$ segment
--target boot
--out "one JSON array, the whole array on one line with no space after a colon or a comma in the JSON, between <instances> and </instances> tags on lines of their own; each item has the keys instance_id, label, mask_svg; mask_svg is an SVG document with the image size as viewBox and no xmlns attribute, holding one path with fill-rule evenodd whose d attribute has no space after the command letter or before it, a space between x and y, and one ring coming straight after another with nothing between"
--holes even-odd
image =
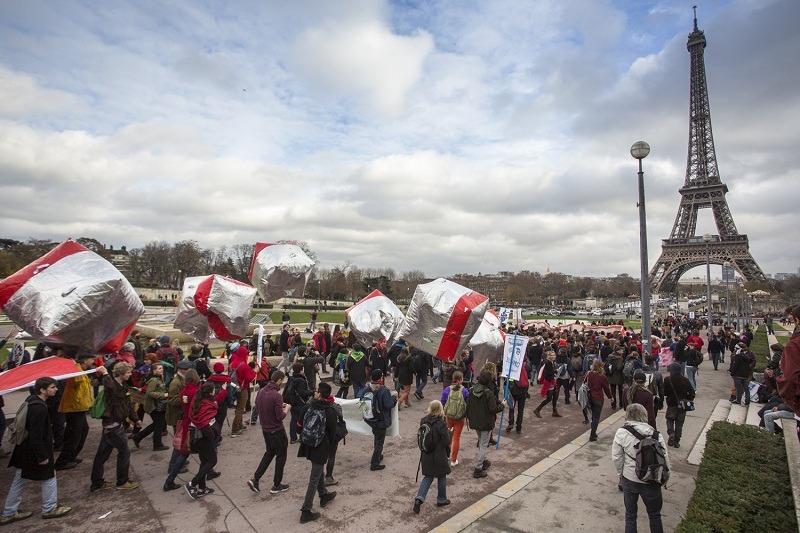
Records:
<instances>
[{"instance_id":1,"label":"boot","mask_svg":"<svg viewBox=\"0 0 800 533\"><path fill-rule=\"evenodd\" d=\"M300 523L305 523L316 520L320 517L320 513L309 510L302 510L301 512Z\"/></svg>"},{"instance_id":2,"label":"boot","mask_svg":"<svg viewBox=\"0 0 800 533\"><path fill-rule=\"evenodd\" d=\"M540 408L536 408L533 412L534 415L538 418L542 418L541 414L540 413L541 409Z\"/></svg>"},{"instance_id":3,"label":"boot","mask_svg":"<svg viewBox=\"0 0 800 533\"><path fill-rule=\"evenodd\" d=\"M562 415L561 416L555 408L554 408L552 413L552 417L561 417Z\"/></svg>"}]
</instances>

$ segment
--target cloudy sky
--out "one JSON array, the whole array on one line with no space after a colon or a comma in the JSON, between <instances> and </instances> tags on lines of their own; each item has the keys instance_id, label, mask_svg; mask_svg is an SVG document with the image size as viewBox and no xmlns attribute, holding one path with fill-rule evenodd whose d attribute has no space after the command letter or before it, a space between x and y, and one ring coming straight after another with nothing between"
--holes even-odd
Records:
<instances>
[{"instance_id":1,"label":"cloudy sky","mask_svg":"<svg viewBox=\"0 0 800 533\"><path fill-rule=\"evenodd\" d=\"M794 234L800 201L800 39L800 3L795 0L686 0L387 1L346 0L107 2L2 0L0 12L0 237L21 239L93 236L108 245L138 247L149 241L195 239L204 247L287 239L309 242L324 268L344 264L423 271L429 276L525 269L597 276L639 272L636 162L628 152L633 141L646 140L653 150L645 161L650 265L673 226L685 174L688 134L689 56L686 47L694 3L708 42L705 55L715 141L721 178L731 188L727 198L740 233L749 235L752 253L766 273L798 271L800 254ZM709 209L702 211L697 233L716 232Z\"/></svg>"}]
</instances>

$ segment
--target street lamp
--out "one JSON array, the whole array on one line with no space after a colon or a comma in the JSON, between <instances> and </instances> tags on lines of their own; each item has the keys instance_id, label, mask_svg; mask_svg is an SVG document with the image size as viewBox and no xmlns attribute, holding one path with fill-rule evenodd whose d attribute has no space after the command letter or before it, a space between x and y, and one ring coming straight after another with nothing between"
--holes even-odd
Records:
<instances>
[{"instance_id":1,"label":"street lamp","mask_svg":"<svg viewBox=\"0 0 800 533\"><path fill-rule=\"evenodd\" d=\"M318 287L318 291L317 308L319 311L321 304L321 280L319 279L317 279Z\"/></svg>"},{"instance_id":2,"label":"street lamp","mask_svg":"<svg viewBox=\"0 0 800 533\"><path fill-rule=\"evenodd\" d=\"M725 278L726 290L726 321L729 326L730 324L730 317L729 294L729 271L731 267L731 263L728 261L723 262L723 277Z\"/></svg>"},{"instance_id":3,"label":"street lamp","mask_svg":"<svg viewBox=\"0 0 800 533\"><path fill-rule=\"evenodd\" d=\"M710 266L710 243L712 240L711 234L707 233L703 235L703 240L705 243L706 258L707 274L707 304L708 326L708 335L713 335L711 300Z\"/></svg>"},{"instance_id":4,"label":"street lamp","mask_svg":"<svg viewBox=\"0 0 800 533\"><path fill-rule=\"evenodd\" d=\"M642 312L642 337L643 357L652 353L651 347L650 298L648 271L648 262L644 182L642 166L642 161L650 152L650 145L643 141L638 141L632 145L630 152L633 157L638 160L638 184L639 200L638 204L640 229L641 296Z\"/></svg>"},{"instance_id":5,"label":"street lamp","mask_svg":"<svg viewBox=\"0 0 800 533\"><path fill-rule=\"evenodd\" d=\"M744 325L747 326L749 325L748 296L748 292L746 288L743 288L742 302L742 306L744 317Z\"/></svg>"}]
</instances>

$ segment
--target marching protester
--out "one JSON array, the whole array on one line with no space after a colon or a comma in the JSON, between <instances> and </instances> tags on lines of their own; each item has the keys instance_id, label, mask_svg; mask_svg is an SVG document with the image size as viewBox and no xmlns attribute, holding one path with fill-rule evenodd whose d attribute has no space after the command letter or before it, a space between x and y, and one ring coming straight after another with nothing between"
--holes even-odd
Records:
<instances>
[{"instance_id":1,"label":"marching protester","mask_svg":"<svg viewBox=\"0 0 800 533\"><path fill-rule=\"evenodd\" d=\"M695 408L691 402L695 399L695 392L687 377L681 375L681 365L677 362L673 362L669 367L669 376L664 379L664 391L667 408L666 413L666 421L668 436L669 436L667 445L672 447L679 448L682 434L682 429L685 419L687 410L692 410Z\"/></svg>"},{"instance_id":2,"label":"marching protester","mask_svg":"<svg viewBox=\"0 0 800 533\"><path fill-rule=\"evenodd\" d=\"M534 411L534 415L538 418L541 418L541 409L552 402L552 417L561 417L557 410L557 399L558 399L555 376L555 363L556 355L554 351L550 350L546 354L545 359L540 370L540 382L542 386L540 391L540 395L545 398Z\"/></svg>"},{"instance_id":3,"label":"marching protester","mask_svg":"<svg viewBox=\"0 0 800 533\"><path fill-rule=\"evenodd\" d=\"M398 403L408 408L412 407L409 401L410 390L414 379L414 371L412 365L412 357L408 346L403 346L397 358L396 369L397 380L402 388L398 399Z\"/></svg>"},{"instance_id":4,"label":"marching protester","mask_svg":"<svg viewBox=\"0 0 800 533\"><path fill-rule=\"evenodd\" d=\"M366 358L363 346L359 343L355 343L345 361L345 369L349 376L350 382L352 384L355 398L360 399L367 388L366 367Z\"/></svg>"},{"instance_id":5,"label":"marching protester","mask_svg":"<svg viewBox=\"0 0 800 533\"><path fill-rule=\"evenodd\" d=\"M372 413L373 417L367 421L372 428L372 432L374 436L374 445L370 465L370 470L375 471L384 469L385 465L381 464L383 460L383 449L387 430L392 424L392 411L397 403L397 395L396 391L390 391L384 384L382 371L377 369L372 372L372 379L368 389L372 394Z\"/></svg>"},{"instance_id":6,"label":"marching protester","mask_svg":"<svg viewBox=\"0 0 800 533\"><path fill-rule=\"evenodd\" d=\"M495 415L503 411L507 404L504 400L498 404L497 400L489 385L496 378L490 370L483 369L480 373L475 384L469 394L467 404L467 417L470 428L476 430L478 437L478 451L473 474L473 478L482 478L487 476L486 470L492 465L486 457L490 437L495 425Z\"/></svg>"},{"instance_id":7,"label":"marching protester","mask_svg":"<svg viewBox=\"0 0 800 533\"><path fill-rule=\"evenodd\" d=\"M508 425L505 431L510 432L515 424L515 411L516 413L516 433L520 435L521 431L524 411L526 399L528 395L529 382L528 371L528 363L525 359L521 365L519 380L509 380L509 393L513 399L514 404L509 410L509 414Z\"/></svg>"},{"instance_id":8,"label":"marching protester","mask_svg":"<svg viewBox=\"0 0 800 533\"><path fill-rule=\"evenodd\" d=\"M56 380L48 377L43 377L36 380L33 387L33 393L24 401L28 404L24 427L28 435L14 447L9 464L16 469L0 520L0 525L6 525L33 516L31 511L19 511L24 489L29 480L41 481L42 499L42 518L48 519L62 517L71 511L71 507L58 505L57 483L54 465L53 436L48 407L45 402L47 398L53 397L58 389Z\"/></svg>"},{"instance_id":9,"label":"marching protester","mask_svg":"<svg viewBox=\"0 0 800 533\"><path fill-rule=\"evenodd\" d=\"M451 503L447 496L447 475L451 473L451 468L449 459L450 453L451 436L444 421L444 412L442 404L439 400L432 400L429 405L425 416L420 422L422 446L420 462L423 478L414 501L413 511L418 514L434 479L437 479L437 507L447 506ZM458 395L458 391L453 394Z\"/></svg>"},{"instance_id":10,"label":"marching protester","mask_svg":"<svg viewBox=\"0 0 800 533\"><path fill-rule=\"evenodd\" d=\"M585 378L588 384L590 399L589 405L591 410L591 428L589 440L594 441L598 440L597 430L604 403L604 395L610 399L612 399L611 391L608 379L604 374L603 363L599 358L593 361L592 367Z\"/></svg>"},{"instance_id":11,"label":"marching protester","mask_svg":"<svg viewBox=\"0 0 800 533\"><path fill-rule=\"evenodd\" d=\"M176 419L175 433L173 441L174 451L169 468L168 475L163 487L164 491L176 490L182 486L174 481L179 474L187 472L188 468L184 466L190 451L191 443L188 438L190 423L190 415L189 410L200 385L200 379L195 369L189 369L184 375L184 386L177 395L181 412L180 418Z\"/></svg>"},{"instance_id":12,"label":"marching protester","mask_svg":"<svg viewBox=\"0 0 800 533\"><path fill-rule=\"evenodd\" d=\"M252 478L247 481L249 488L256 493L260 492L259 482L274 458L275 462L275 472L273 478L273 483L270 493L275 494L288 490L289 486L282 483L283 472L287 456L288 440L283 421L291 408L289 404L284 403L280 390L286 375L278 369L272 375L269 383L259 390L255 404L256 409L259 413L259 418L266 449L258 466Z\"/></svg>"},{"instance_id":13,"label":"marching protester","mask_svg":"<svg viewBox=\"0 0 800 533\"><path fill-rule=\"evenodd\" d=\"M467 388L462 385L463 375L459 370L453 373L452 384L444 389L441 398L441 402L443 405L447 429L452 432L450 467L458 466L458 456L460 445L460 439L466 419L467 405L467 400L469 396L469 392Z\"/></svg>"},{"instance_id":14,"label":"marching protester","mask_svg":"<svg viewBox=\"0 0 800 533\"><path fill-rule=\"evenodd\" d=\"M163 368L161 364L157 363L151 366L150 377L147 382L147 391L145 395L144 411L151 416L152 422L148 426L132 437L135 447L139 448L141 441L152 433L153 447L153 451L161 451L170 449L162 444L162 433L166 428L166 422L165 418L169 394L166 390L162 379L163 373Z\"/></svg>"},{"instance_id":15,"label":"marching protester","mask_svg":"<svg viewBox=\"0 0 800 533\"><path fill-rule=\"evenodd\" d=\"M214 423L214 419L218 409L218 402L224 400L227 394L227 384L223 384L220 393L215 397L213 384L208 382L200 387L192 402L189 413L190 427L195 430L195 436L189 431L190 447L199 454L200 464L197 474L185 486L186 491L193 500L211 494L214 490L206 486L207 476L213 469L217 462L217 447L216 443L220 433Z\"/></svg>"},{"instance_id":16,"label":"marching protester","mask_svg":"<svg viewBox=\"0 0 800 533\"><path fill-rule=\"evenodd\" d=\"M291 414L289 428L290 444L294 444L298 442L298 431L302 409L313 395L313 391L309 388L304 373L304 367L302 363L294 363L292 367L293 373L284 388L282 394L283 402L291 406L290 410Z\"/></svg>"},{"instance_id":17,"label":"marching protester","mask_svg":"<svg viewBox=\"0 0 800 533\"><path fill-rule=\"evenodd\" d=\"M66 422L62 450L55 462L55 470L65 470L73 468L83 460L78 457L83 448L89 431L87 413L93 402L92 391L92 382L98 383L107 372L102 366L97 369L94 380L90 379L88 375L84 374L67 379L59 407L59 412L64 414ZM93 353L83 352L77 356L77 371L87 371L95 365Z\"/></svg>"},{"instance_id":18,"label":"marching protester","mask_svg":"<svg viewBox=\"0 0 800 533\"><path fill-rule=\"evenodd\" d=\"M327 400L331 393L331 386L323 381L314 392L312 401L304 406L300 415L303 439L298 450L298 457L306 457L311 463L311 471L304 501L301 508L300 524L317 520L320 516L320 512L313 511L313 503L315 491L319 495L321 507L326 507L336 496L336 491L327 491L323 477L323 471L329 457L329 449L335 439L336 425L336 412Z\"/></svg>"},{"instance_id":19,"label":"marching protester","mask_svg":"<svg viewBox=\"0 0 800 533\"><path fill-rule=\"evenodd\" d=\"M104 480L104 464L109 458L113 450L117 450L116 483L116 490L127 490L139 487L139 481L129 481L130 452L123 426L128 419L137 427L141 428L142 424L133 408L130 396L130 392L127 382L131 376L132 370L130 364L119 362L114 365L110 375L104 376L103 381L105 410L102 416L102 436L93 463L90 492L113 488L115 484Z\"/></svg>"},{"instance_id":20,"label":"marching protester","mask_svg":"<svg viewBox=\"0 0 800 533\"><path fill-rule=\"evenodd\" d=\"M654 407L654 394L646 387L647 375L643 370L636 370L633 377L633 384L625 389L623 408L627 408L629 404L637 403L641 405L646 409L648 417L648 422L654 430L656 427L656 423Z\"/></svg>"},{"instance_id":21,"label":"marching protester","mask_svg":"<svg viewBox=\"0 0 800 533\"><path fill-rule=\"evenodd\" d=\"M626 424L616 431L612 446L612 459L616 469L620 476L624 496L625 512L625 533L637 532L638 500L640 496L646 506L651 532L656 533L663 531L661 512L663 502L661 491L661 484L657 482L646 482L638 478L636 470L637 462L637 451L644 437L654 437L657 433L657 439L663 451L666 470L669 471L670 467L667 451L664 447L663 437L647 423L647 413L642 405L634 403L628 406L626 410ZM677 365L680 378L680 365Z\"/></svg>"},{"instance_id":22,"label":"marching protester","mask_svg":"<svg viewBox=\"0 0 800 533\"><path fill-rule=\"evenodd\" d=\"M623 375L624 363L624 347L620 345L614 347L606 362L605 373L608 379L611 389L611 408L616 410L618 405L622 406L623 396L624 374Z\"/></svg>"}]
</instances>

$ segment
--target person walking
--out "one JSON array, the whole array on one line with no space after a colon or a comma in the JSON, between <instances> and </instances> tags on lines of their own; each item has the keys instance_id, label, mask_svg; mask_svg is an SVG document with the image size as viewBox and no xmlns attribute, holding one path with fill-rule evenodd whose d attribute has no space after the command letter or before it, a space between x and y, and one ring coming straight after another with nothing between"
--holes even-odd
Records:
<instances>
[{"instance_id":1,"label":"person walking","mask_svg":"<svg viewBox=\"0 0 800 533\"><path fill-rule=\"evenodd\" d=\"M751 398L750 399L749 379L754 361L753 355L744 342L740 342L736 351L732 357L730 365L729 372L733 380L736 392L736 399L731 403L742 404L742 396L744 393L744 405L749 405Z\"/></svg>"},{"instance_id":2,"label":"person walking","mask_svg":"<svg viewBox=\"0 0 800 533\"><path fill-rule=\"evenodd\" d=\"M190 415L189 410L200 385L200 378L195 369L190 369L185 372L182 379L184 386L177 394L179 403L180 415L176 422L173 444L173 453L168 470L168 476L164 483L163 490L168 491L179 489L183 486L174 482L179 474L189 472L185 465L190 452L190 444L188 440L188 434L190 423ZM171 390L176 378L169 385Z\"/></svg>"},{"instance_id":3,"label":"person walking","mask_svg":"<svg viewBox=\"0 0 800 533\"><path fill-rule=\"evenodd\" d=\"M317 520L320 516L320 512L313 511L313 503L315 491L319 495L321 507L326 507L336 496L336 492L327 490L323 480L324 469L329 457L329 449L335 439L337 419L335 411L327 399L331 394L331 388L329 384L321 381L313 395L313 399L303 407L301 414L302 432L309 436L318 438L318 442L301 441L298 451L298 457L304 457L311 462L311 469L306 494L301 509L300 523L305 523Z\"/></svg>"},{"instance_id":4,"label":"person walking","mask_svg":"<svg viewBox=\"0 0 800 533\"><path fill-rule=\"evenodd\" d=\"M429 365L428 361L431 361L430 356L418 348L411 347L412 367L414 371L416 382L416 386L414 394L415 398L420 401L424 398L423 391L427 383L429 369Z\"/></svg>"},{"instance_id":5,"label":"person walking","mask_svg":"<svg viewBox=\"0 0 800 533\"><path fill-rule=\"evenodd\" d=\"M585 377L589 390L590 401L588 406L591 411L591 420L590 441L598 441L597 431L604 402L604 396L612 400L611 390L608 379L605 375L602 361L598 358L593 361L591 369Z\"/></svg>"},{"instance_id":6,"label":"person walking","mask_svg":"<svg viewBox=\"0 0 800 533\"><path fill-rule=\"evenodd\" d=\"M463 374L459 371L454 371L451 385L444 389L441 398L441 402L444 406L445 422L448 430L452 432L450 467L458 466L458 456L460 445L460 439L466 419L466 410L469 393L468 389L463 386Z\"/></svg>"},{"instance_id":7,"label":"person walking","mask_svg":"<svg viewBox=\"0 0 800 533\"><path fill-rule=\"evenodd\" d=\"M213 469L217 462L217 441L220 435L214 421L218 408L218 402L224 400L227 395L227 383L223 384L219 394L214 396L214 383L206 382L199 389L192 402L189 414L190 427L195 429L195 437L189 445L198 453L200 460L200 465L194 478L185 485L185 490L193 500L203 497L215 491L206 485L207 476Z\"/></svg>"},{"instance_id":8,"label":"person walking","mask_svg":"<svg viewBox=\"0 0 800 533\"><path fill-rule=\"evenodd\" d=\"M362 345L357 342L352 347L352 349L345 361L345 368L348 375L354 391L354 395L356 399L361 399L367 387L366 370L366 357Z\"/></svg>"},{"instance_id":9,"label":"person walking","mask_svg":"<svg viewBox=\"0 0 800 533\"><path fill-rule=\"evenodd\" d=\"M612 460L621 478L625 508L625 533L636 533L637 528L638 501L640 496L645 505L649 519L651 533L659 533L663 532L661 512L663 502L660 484L640 481L636 473L636 462L637 450L640 440L632 431L646 437L651 437L657 434L658 441L664 446L663 437L647 423L647 413L643 406L633 403L626 410L626 424L616 431L612 445ZM667 451L664 447L666 467L669 471L669 460ZM680 372L680 365L678 364L678 375Z\"/></svg>"},{"instance_id":10,"label":"person walking","mask_svg":"<svg viewBox=\"0 0 800 533\"><path fill-rule=\"evenodd\" d=\"M443 405L439 400L432 400L429 405L425 416L420 420L420 428L425 427L430 436L425 440L433 446L429 451L422 450L420 461L423 478L414 501L413 512L419 515L420 509L435 478L437 481L437 507L447 506L451 503L447 496L447 475L451 473L451 467L449 459L450 453L451 435L446 426ZM459 391L453 394L459 394Z\"/></svg>"},{"instance_id":11,"label":"person walking","mask_svg":"<svg viewBox=\"0 0 800 533\"><path fill-rule=\"evenodd\" d=\"M617 345L609 356L606 363L605 372L611 388L611 405L612 409L617 409L618 402L622 406L623 396L624 373L623 375L624 361L623 357L624 349L622 345Z\"/></svg>"},{"instance_id":12,"label":"person walking","mask_svg":"<svg viewBox=\"0 0 800 533\"><path fill-rule=\"evenodd\" d=\"M308 400L313 396L313 392L308 386L304 373L304 367L300 362L292 364L293 373L282 392L283 402L291 406L290 412L291 414L289 428L290 444L294 444L298 442L298 432L302 422L301 413Z\"/></svg>"},{"instance_id":13,"label":"person walking","mask_svg":"<svg viewBox=\"0 0 800 533\"><path fill-rule=\"evenodd\" d=\"M722 340L721 341L722 332L720 332L719 335L713 335L709 341L708 346L708 351L715 370L716 372L718 369L718 365L724 352L724 346Z\"/></svg>"},{"instance_id":14,"label":"person walking","mask_svg":"<svg viewBox=\"0 0 800 533\"><path fill-rule=\"evenodd\" d=\"M66 423L62 448L54 467L56 471L71 469L78 465L83 460L78 457L84 446L89 430L87 413L93 402L92 391L92 381L86 373L66 380L65 386L59 407L59 412L64 414ZM84 352L77 355L77 370L82 372L94 368L94 354ZM106 368L101 366L96 372L94 381L99 384L99 380L107 373Z\"/></svg>"},{"instance_id":15,"label":"person walking","mask_svg":"<svg viewBox=\"0 0 800 533\"><path fill-rule=\"evenodd\" d=\"M664 380L665 397L667 406L666 415L666 421L668 436L669 436L667 445L672 447L679 448L682 434L682 429L686 416L686 412L689 407L689 402L693 401L695 397L695 392L687 378L681 375L681 365L677 362L673 362L669 367L669 375Z\"/></svg>"},{"instance_id":16,"label":"person walking","mask_svg":"<svg viewBox=\"0 0 800 533\"><path fill-rule=\"evenodd\" d=\"M118 452L116 467L116 490L128 490L138 488L139 482L129 480L130 452L124 430L124 425L128 419L136 428L141 428L142 424L133 407L130 397L130 391L127 383L132 373L131 365L124 362L117 362L113 367L110 376L106 375L103 379L105 410L102 416L102 434L94 460L91 475L91 492L113 488L115 484L104 481L104 465L115 448Z\"/></svg>"},{"instance_id":17,"label":"person walking","mask_svg":"<svg viewBox=\"0 0 800 533\"><path fill-rule=\"evenodd\" d=\"M377 369L372 372L369 388L373 395L372 404L373 417L368 423L372 428L372 432L374 436L374 445L370 465L370 471L384 470L385 465L381 464L383 460L383 449L387 430L392 424L392 411L397 403L397 395L396 391L390 391L384 384L382 371Z\"/></svg>"},{"instance_id":18,"label":"person walking","mask_svg":"<svg viewBox=\"0 0 800 533\"><path fill-rule=\"evenodd\" d=\"M467 401L467 418L470 428L474 429L478 436L478 452L473 473L473 478L482 478L487 476L486 470L491 466L491 462L486 458L489 440L495 424L495 415L503 411L507 404L505 400L498 403L493 392L489 388L490 383L496 378L490 370L483 369L478 376L477 382L469 393Z\"/></svg>"},{"instance_id":19,"label":"person walking","mask_svg":"<svg viewBox=\"0 0 800 533\"><path fill-rule=\"evenodd\" d=\"M539 395L545 398L534 411L534 415L538 418L541 418L541 409L552 402L552 417L561 417L557 410L557 392L555 376L555 363L556 356L554 351L550 350L546 352L546 356L540 372L540 382L542 386Z\"/></svg>"},{"instance_id":20,"label":"person walking","mask_svg":"<svg viewBox=\"0 0 800 533\"><path fill-rule=\"evenodd\" d=\"M139 448L142 440L152 433L153 447L153 451L162 451L170 449L162 444L162 434L166 427L166 422L165 417L169 395L163 381L163 368L160 363L156 363L151 366L150 376L146 384L147 391L145 395L144 409L146 413L150 415L152 422L148 426L132 437L133 442L136 448Z\"/></svg>"},{"instance_id":21,"label":"person walking","mask_svg":"<svg viewBox=\"0 0 800 533\"><path fill-rule=\"evenodd\" d=\"M406 409L411 407L409 400L410 390L414 380L414 371L412 365L412 359L410 350L407 346L403 346L397 358L397 379L401 387L401 391L398 400L398 404L405 405Z\"/></svg>"},{"instance_id":22,"label":"person walking","mask_svg":"<svg viewBox=\"0 0 800 533\"><path fill-rule=\"evenodd\" d=\"M16 469L0 520L0 525L5 525L31 517L33 512L19 510L24 490L29 480L41 481L42 499L42 518L48 519L62 517L71 511L71 507L58 505L57 482L54 465L53 437L52 426L46 400L55 396L58 390L57 381L49 377L41 377L34 382L33 393L24 401L28 404L24 428L28 433L26 438L14 447L8 466Z\"/></svg>"},{"instance_id":23,"label":"person walking","mask_svg":"<svg viewBox=\"0 0 800 533\"><path fill-rule=\"evenodd\" d=\"M258 413L266 450L252 478L247 481L248 487L254 492L260 492L259 482L274 458L275 462L275 472L273 478L273 483L270 493L275 494L288 490L289 486L282 483L284 467L287 459L288 439L283 423L284 418L291 408L290 404L284 403L280 390L286 375L278 369L272 375L269 382L260 390L256 398L255 406Z\"/></svg>"},{"instance_id":24,"label":"person walking","mask_svg":"<svg viewBox=\"0 0 800 533\"><path fill-rule=\"evenodd\" d=\"M516 433L520 435L521 431L525 404L528 394L529 383L528 366L528 361L524 360L521 366L519 380L509 382L509 393L513 399L514 405L509 410L508 426L505 431L510 432L514 426L516 417Z\"/></svg>"},{"instance_id":25,"label":"person walking","mask_svg":"<svg viewBox=\"0 0 800 533\"><path fill-rule=\"evenodd\" d=\"M627 408L629 404L637 403L645 407L648 415L648 423L656 430L656 424L654 406L654 395L646 385L647 375L643 370L635 370L633 377L633 384L629 387L625 391L623 408Z\"/></svg>"}]
</instances>

